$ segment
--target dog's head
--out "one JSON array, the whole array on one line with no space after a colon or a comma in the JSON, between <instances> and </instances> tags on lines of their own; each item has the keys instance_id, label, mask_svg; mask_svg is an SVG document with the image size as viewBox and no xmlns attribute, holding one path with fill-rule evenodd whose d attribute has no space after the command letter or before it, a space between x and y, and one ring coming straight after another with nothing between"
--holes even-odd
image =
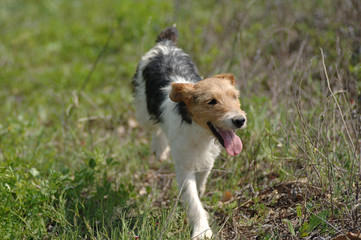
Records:
<instances>
[{"instance_id":1,"label":"dog's head","mask_svg":"<svg viewBox=\"0 0 361 240\"><path fill-rule=\"evenodd\" d=\"M175 102L184 102L194 122L207 129L214 135L225 148L230 155L236 155L240 153L243 147L242 143L238 136L234 132L235 129L246 127L246 113L240 109L239 92L235 87L235 80L233 74L221 74L213 77L202 80L194 84L192 83L173 83L171 91L169 95L170 99Z\"/></svg>"}]
</instances>

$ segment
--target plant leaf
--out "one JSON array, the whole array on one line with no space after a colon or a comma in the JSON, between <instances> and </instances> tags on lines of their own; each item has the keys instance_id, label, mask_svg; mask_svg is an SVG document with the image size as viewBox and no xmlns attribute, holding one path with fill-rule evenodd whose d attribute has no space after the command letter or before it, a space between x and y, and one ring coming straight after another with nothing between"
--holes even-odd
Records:
<instances>
[{"instance_id":1,"label":"plant leaf","mask_svg":"<svg viewBox=\"0 0 361 240\"><path fill-rule=\"evenodd\" d=\"M90 168L93 169L94 169L96 165L96 161L92 158L88 161L90 162L88 163Z\"/></svg>"},{"instance_id":2,"label":"plant leaf","mask_svg":"<svg viewBox=\"0 0 361 240\"><path fill-rule=\"evenodd\" d=\"M322 223L326 220L328 214L328 210L323 210L322 212L317 215L312 215L310 218L308 227L307 232L309 233L313 231L316 228Z\"/></svg>"},{"instance_id":3,"label":"plant leaf","mask_svg":"<svg viewBox=\"0 0 361 240\"><path fill-rule=\"evenodd\" d=\"M282 221L287 224L288 228L290 232L293 236L296 236L294 228L290 220L286 219L283 219Z\"/></svg>"},{"instance_id":4,"label":"plant leaf","mask_svg":"<svg viewBox=\"0 0 361 240\"><path fill-rule=\"evenodd\" d=\"M36 176L40 175L40 173L37 169L33 167L33 169L32 167L29 171L32 175L34 177L38 177Z\"/></svg>"}]
</instances>

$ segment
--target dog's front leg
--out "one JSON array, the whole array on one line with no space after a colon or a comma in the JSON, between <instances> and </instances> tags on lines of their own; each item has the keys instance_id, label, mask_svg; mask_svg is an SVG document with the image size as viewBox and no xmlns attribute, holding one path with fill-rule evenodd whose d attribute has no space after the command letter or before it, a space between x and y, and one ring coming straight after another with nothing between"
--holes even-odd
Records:
<instances>
[{"instance_id":1,"label":"dog's front leg","mask_svg":"<svg viewBox=\"0 0 361 240\"><path fill-rule=\"evenodd\" d=\"M200 198L204 193L206 185L207 178L211 171L212 170L206 170L204 171L199 171L195 173L197 188Z\"/></svg>"},{"instance_id":2,"label":"dog's front leg","mask_svg":"<svg viewBox=\"0 0 361 240\"><path fill-rule=\"evenodd\" d=\"M187 211L187 215L193 228L192 231L192 239L204 239L212 237L212 232L209 226L208 221L208 214L203 207L199 197L197 189L196 176L194 172L186 170L176 165L176 171L178 184L182 195L182 199L184 203L188 207Z\"/></svg>"}]
</instances>

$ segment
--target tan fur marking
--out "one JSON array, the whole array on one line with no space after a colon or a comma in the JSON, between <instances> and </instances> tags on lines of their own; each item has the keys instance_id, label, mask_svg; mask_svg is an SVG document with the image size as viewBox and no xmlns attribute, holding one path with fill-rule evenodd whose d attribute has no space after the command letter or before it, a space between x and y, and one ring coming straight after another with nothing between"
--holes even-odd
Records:
<instances>
[{"instance_id":1,"label":"tan fur marking","mask_svg":"<svg viewBox=\"0 0 361 240\"><path fill-rule=\"evenodd\" d=\"M190 83L172 83L172 88L169 94L170 99L175 102L185 102L186 104L189 102L189 98L192 94L192 91L194 84Z\"/></svg>"}]
</instances>

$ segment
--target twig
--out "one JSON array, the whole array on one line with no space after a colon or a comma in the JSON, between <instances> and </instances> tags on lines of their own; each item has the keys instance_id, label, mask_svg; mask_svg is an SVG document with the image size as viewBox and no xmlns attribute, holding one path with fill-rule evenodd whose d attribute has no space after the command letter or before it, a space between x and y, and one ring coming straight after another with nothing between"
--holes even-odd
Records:
<instances>
[{"instance_id":1,"label":"twig","mask_svg":"<svg viewBox=\"0 0 361 240\"><path fill-rule=\"evenodd\" d=\"M343 113L339 104L336 98L334 93L331 88L329 79L325 64L324 55L322 48L320 48L322 59L322 63L324 72L326 77L327 83L327 85L332 97L333 97L338 109L341 116L341 119L345 127L346 131L348 137L352 148L352 152L354 156L355 159L359 159L357 158L356 149L354 143L348 129L348 127L345 121ZM356 192L356 200L357 202L358 194L358 186L359 178L356 183L357 187ZM352 181L350 181L349 186L350 186L349 189L353 189L351 188L352 184ZM352 161L352 169L353 169L355 162L356 161ZM351 180L354 179L354 173L352 173ZM356 215L355 219L357 219L357 210L355 214ZM358 171L360 171L359 174L361 174L361 170ZM353 223L356 224L357 224L357 222ZM360 167L360 163L359 161L359 165Z\"/></svg>"},{"instance_id":2,"label":"twig","mask_svg":"<svg viewBox=\"0 0 361 240\"><path fill-rule=\"evenodd\" d=\"M355 147L348 129L346 122L345 122L343 113L341 108L331 88L330 83L330 82L327 71L325 64L324 58L324 54L322 48L320 48L321 53L322 57L322 63L324 72L326 77L328 88L332 96L333 97L338 109L341 116L341 119L345 127L347 135L350 141L352 148L352 149L355 154Z\"/></svg>"},{"instance_id":3,"label":"twig","mask_svg":"<svg viewBox=\"0 0 361 240\"><path fill-rule=\"evenodd\" d=\"M92 151L93 148L93 135L91 127L92 129L92 121L88 121L87 128L90 139L90 147ZM89 112L88 114L88 119L90 119Z\"/></svg>"},{"instance_id":4,"label":"twig","mask_svg":"<svg viewBox=\"0 0 361 240\"><path fill-rule=\"evenodd\" d=\"M226 220L224 222L219 230L215 236L219 236L220 233L223 229L228 220L229 220L230 216L227 216Z\"/></svg>"},{"instance_id":5,"label":"twig","mask_svg":"<svg viewBox=\"0 0 361 240\"><path fill-rule=\"evenodd\" d=\"M149 27L152 19L152 17L151 15L148 19L148 21L146 25L145 33L144 33L142 38L141 41L141 46L139 50L138 55L139 56L143 55L144 47L144 43L146 35L146 32L149 31Z\"/></svg>"},{"instance_id":6,"label":"twig","mask_svg":"<svg viewBox=\"0 0 361 240\"><path fill-rule=\"evenodd\" d=\"M101 50L98 54L96 58L92 64L92 66L85 79L82 85L81 90L84 90L90 79L97 66L98 63L102 56L106 51L109 45L109 43L112 37L115 30L116 29L112 26L109 32L106 42Z\"/></svg>"}]
</instances>

